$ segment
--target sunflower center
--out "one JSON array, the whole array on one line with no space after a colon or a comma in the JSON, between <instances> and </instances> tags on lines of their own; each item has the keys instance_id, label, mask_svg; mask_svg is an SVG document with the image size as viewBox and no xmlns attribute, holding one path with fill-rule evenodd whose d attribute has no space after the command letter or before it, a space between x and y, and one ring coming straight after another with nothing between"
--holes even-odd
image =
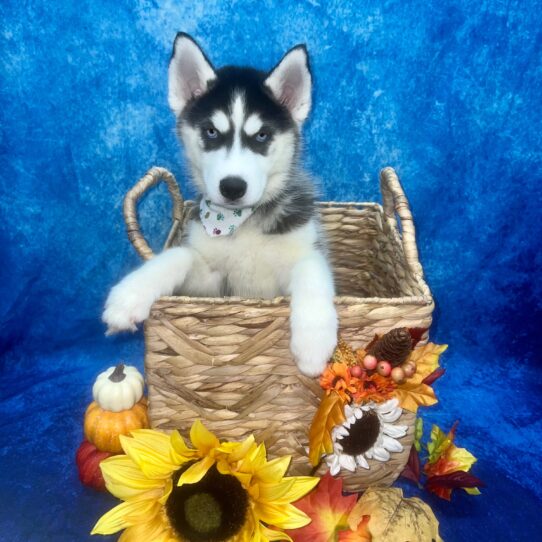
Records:
<instances>
[{"instance_id":1,"label":"sunflower center","mask_svg":"<svg viewBox=\"0 0 542 542\"><path fill-rule=\"evenodd\" d=\"M380 430L380 422L377 414L373 411L363 412L362 419L357 419L351 426L349 430L349 434L340 441L343 448L343 454L355 456L362 454L368 450L376 443Z\"/></svg>"},{"instance_id":2,"label":"sunflower center","mask_svg":"<svg viewBox=\"0 0 542 542\"><path fill-rule=\"evenodd\" d=\"M219 528L222 520L222 509L219 503L212 494L204 493L197 493L185 499L184 508L185 518L192 528L199 532L204 533L211 532Z\"/></svg>"},{"instance_id":3,"label":"sunflower center","mask_svg":"<svg viewBox=\"0 0 542 542\"><path fill-rule=\"evenodd\" d=\"M165 508L170 523L181 539L191 542L222 542L236 535L242 528L245 523L249 500L247 492L234 476L220 474L215 466L211 467L204 477L199 482L178 487L177 483L180 476L191 464L187 464L173 475L173 489L166 503Z\"/></svg>"}]
</instances>

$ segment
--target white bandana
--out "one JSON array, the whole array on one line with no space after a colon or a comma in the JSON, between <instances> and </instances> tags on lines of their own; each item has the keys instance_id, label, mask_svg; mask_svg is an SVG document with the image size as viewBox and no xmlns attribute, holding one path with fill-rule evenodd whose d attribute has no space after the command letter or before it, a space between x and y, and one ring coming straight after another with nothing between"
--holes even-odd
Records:
<instances>
[{"instance_id":1,"label":"white bandana","mask_svg":"<svg viewBox=\"0 0 542 542\"><path fill-rule=\"evenodd\" d=\"M203 226L207 234L212 237L225 236L233 234L253 213L253 208L244 208L232 209L220 206L213 203L208 199L202 199L200 203L199 215Z\"/></svg>"}]
</instances>

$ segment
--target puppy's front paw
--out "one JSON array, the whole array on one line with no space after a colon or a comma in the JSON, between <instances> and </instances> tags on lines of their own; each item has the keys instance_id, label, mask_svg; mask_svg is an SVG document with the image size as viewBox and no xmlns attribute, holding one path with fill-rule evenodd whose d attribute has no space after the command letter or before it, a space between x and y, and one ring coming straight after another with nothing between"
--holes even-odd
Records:
<instances>
[{"instance_id":1,"label":"puppy's front paw","mask_svg":"<svg viewBox=\"0 0 542 542\"><path fill-rule=\"evenodd\" d=\"M153 291L141 284L137 284L135 280L127 280L121 282L112 289L107 299L102 317L102 320L108 327L106 334L109 335L122 331L137 331L137 324L145 320L149 315L151 307L156 297Z\"/></svg>"},{"instance_id":2,"label":"puppy's front paw","mask_svg":"<svg viewBox=\"0 0 542 542\"><path fill-rule=\"evenodd\" d=\"M331 306L326 308L320 308L315 312L308 309L293 316L291 324L291 350L296 360L299 369L303 374L313 377L320 375L334 352L337 342L338 323L335 308Z\"/></svg>"}]
</instances>

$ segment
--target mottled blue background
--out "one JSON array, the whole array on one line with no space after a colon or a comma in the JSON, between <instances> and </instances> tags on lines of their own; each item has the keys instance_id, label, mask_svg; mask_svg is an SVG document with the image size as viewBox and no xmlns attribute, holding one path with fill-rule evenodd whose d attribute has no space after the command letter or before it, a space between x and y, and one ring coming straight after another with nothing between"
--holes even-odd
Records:
<instances>
[{"instance_id":1,"label":"mottled blue background","mask_svg":"<svg viewBox=\"0 0 542 542\"><path fill-rule=\"evenodd\" d=\"M81 438L82 418L95 374L121 358L142 367L142 335L105 340L99 315L108 288L139 261L125 238L120 206L125 192L152 164L166 166L185 184L186 178L166 101L166 70L174 33L182 29L198 38L215 64L238 63L271 68L287 49L300 41L308 44L315 80L314 109L306 129L306 166L320 177L324 198L340 200L378 200L377 171L387 164L397 168L413 207L422 261L438 304L432 339L451 344L443 362L449 372L437 386L441 404L424 413L425 420L447 426L461 418L458 439L481 459L473 471L489 484L480 498L457 494L451 504L425 496L438 514L445 541L538 539L542 522L541 414L540 323L541 160L542 2L531 0L354 1L203 1L196 2L107 0L46 2L3 0L0 9L0 209L0 336L1 360L0 539L12 542L87 540L93 522L114 500L79 487L72 456ZM147 231L158 247L168 225L168 200L161 191L146 200L142 214Z\"/></svg>"}]
</instances>

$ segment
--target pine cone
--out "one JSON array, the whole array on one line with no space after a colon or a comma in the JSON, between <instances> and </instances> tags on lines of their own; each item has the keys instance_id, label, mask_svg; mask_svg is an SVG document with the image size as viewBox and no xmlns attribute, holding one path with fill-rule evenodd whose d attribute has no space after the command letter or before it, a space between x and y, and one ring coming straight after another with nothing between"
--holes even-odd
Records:
<instances>
[{"instance_id":1,"label":"pine cone","mask_svg":"<svg viewBox=\"0 0 542 542\"><path fill-rule=\"evenodd\" d=\"M395 367L402 364L409 356L412 350L412 338L408 328L397 328L388 332L370 346L368 353L376 357L379 361L384 360L388 361Z\"/></svg>"}]
</instances>

